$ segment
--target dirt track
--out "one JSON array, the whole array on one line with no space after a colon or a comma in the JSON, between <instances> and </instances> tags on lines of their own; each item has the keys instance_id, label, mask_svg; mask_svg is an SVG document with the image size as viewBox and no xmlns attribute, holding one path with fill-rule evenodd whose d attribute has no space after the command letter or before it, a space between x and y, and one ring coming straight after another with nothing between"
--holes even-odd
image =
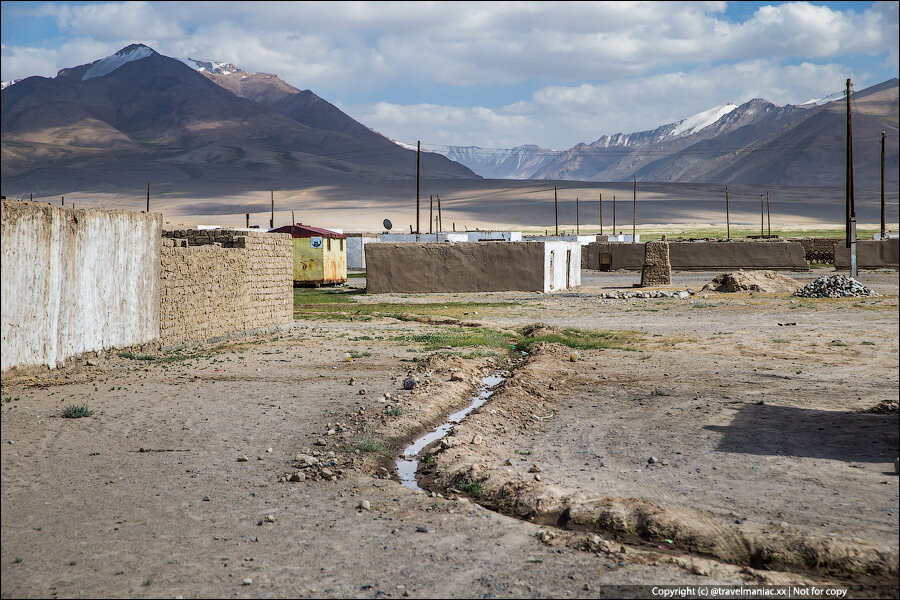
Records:
<instances>
[{"instance_id":1,"label":"dirt track","mask_svg":"<svg viewBox=\"0 0 900 600\"><path fill-rule=\"evenodd\" d=\"M863 273L860 279L886 298L798 301L782 295L743 294L644 301L597 300L596 291L629 287L634 275L588 275L579 292L553 296L516 293L357 298L358 302L512 302L514 306L475 306L466 317L503 331L539 322L558 327L634 332L621 349L580 350L577 362L569 361L570 350L549 346L520 366L501 392L460 426L433 463L444 498L413 493L388 478L393 455L414 436L468 400L477 375L495 366L508 367L506 352L494 349L474 358L453 357L450 350L427 351L411 337L448 330L448 326L388 319L301 321L288 333L195 351L192 358L145 361L110 355L37 378L2 381L2 596L373 597L377 595L428 597L595 597L629 584L801 582L886 585L856 595L897 595L898 480L890 463L898 454L898 416L862 412L898 395L898 285L895 273ZM97 412L87 419L59 419L63 405L86 402ZM700 288L712 274L676 274L675 289ZM401 389L409 370L421 381L412 392ZM315 456L319 466L302 469L296 455ZM302 471L318 480L280 481ZM320 475L324 463L335 480Z\"/></svg>"}]
</instances>

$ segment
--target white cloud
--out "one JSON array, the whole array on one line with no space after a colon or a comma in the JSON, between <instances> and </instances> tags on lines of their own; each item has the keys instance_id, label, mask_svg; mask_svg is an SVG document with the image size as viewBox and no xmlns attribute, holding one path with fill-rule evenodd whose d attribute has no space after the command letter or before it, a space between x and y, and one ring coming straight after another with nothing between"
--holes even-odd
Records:
<instances>
[{"instance_id":1,"label":"white cloud","mask_svg":"<svg viewBox=\"0 0 900 600\"><path fill-rule=\"evenodd\" d=\"M506 148L533 142L554 149L566 149L580 142L590 143L605 134L626 133L650 129L686 118L720 104L731 102L740 104L758 96L779 104L798 103L824 93L839 91L845 79L852 75L838 64L780 65L771 61L757 60L686 72L676 72L593 85L551 86L537 90L530 99L495 109L480 107L463 108L430 104L400 105L381 102L368 106L341 106L351 116L390 137L410 143L420 139L426 144L443 145L475 145L488 148ZM866 82L859 80L859 88Z\"/></svg>"},{"instance_id":2,"label":"white cloud","mask_svg":"<svg viewBox=\"0 0 900 600\"><path fill-rule=\"evenodd\" d=\"M759 95L777 103L796 102L833 92L847 75L861 80L871 72L898 68L898 3L879 2L855 13L800 1L762 7L741 23L728 19L726 2L426 2L112 2L101 4L62 4L4 5L4 16L23 12L54 17L66 42L56 49L3 44L3 80L35 74L53 76L59 69L97 60L133 42L144 42L165 55L231 62L246 70L276 73L295 87L310 89L347 110L361 122L402 140L504 147L530 142L561 148L605 134L651 128L729 101L739 102ZM437 96L427 98L428 90L489 89L493 84L525 90L518 101L504 104L489 95L467 107ZM867 73L852 73L849 56L879 56ZM427 101L383 103L379 99L400 97L411 89Z\"/></svg>"}]
</instances>

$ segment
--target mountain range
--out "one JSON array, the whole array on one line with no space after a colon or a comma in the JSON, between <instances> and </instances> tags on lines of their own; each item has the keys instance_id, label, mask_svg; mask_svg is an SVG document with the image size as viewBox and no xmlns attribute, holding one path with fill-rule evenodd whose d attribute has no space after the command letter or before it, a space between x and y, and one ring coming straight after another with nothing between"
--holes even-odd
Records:
<instances>
[{"instance_id":1,"label":"mountain range","mask_svg":"<svg viewBox=\"0 0 900 600\"><path fill-rule=\"evenodd\" d=\"M106 58L60 71L55 78L33 77L3 84L0 176L4 194L52 195L75 191L106 192L141 189L152 178L155 190L216 189L216 193L261 189L293 189L331 183L416 180L416 151L359 123L311 91L294 88L274 74L246 72L232 64L196 59L167 58L142 44L133 44ZM459 146L421 154L421 176L433 180L523 179L542 180L677 182L841 187L844 180L846 117L844 99L827 97L797 106L777 106L763 99L714 107L691 117L647 131L607 135L560 152L530 145L501 150ZM898 188L898 79L853 93L854 164L857 186L877 188L880 174L880 135L886 131L886 183L892 191Z\"/></svg>"},{"instance_id":2,"label":"mountain range","mask_svg":"<svg viewBox=\"0 0 900 600\"><path fill-rule=\"evenodd\" d=\"M601 137L590 144L582 143L561 152L530 145L497 150L468 146L452 146L443 152L446 156L489 178L601 181L627 181L636 176L639 181L695 183L701 182L807 186L841 186L844 181L846 125L846 105L844 98L812 100L800 106L777 106L763 99L753 99L740 105L730 104L716 107L694 116L647 131ZM886 184L896 190L898 183L898 82L896 78L852 94L852 112L855 182L868 187L878 187L880 178L880 134L886 132Z\"/></svg>"},{"instance_id":3,"label":"mountain range","mask_svg":"<svg viewBox=\"0 0 900 600\"><path fill-rule=\"evenodd\" d=\"M363 126L311 92L294 88L273 75L216 67L211 63L168 58L141 44L134 44L96 62L62 70L54 78L28 77L2 90L2 179L4 195L25 192L47 195L76 191L112 191L123 188L142 188L150 178L164 190L216 181L223 189L276 188L345 181L416 179L416 153ZM422 177L478 179L469 169L436 153L421 153Z\"/></svg>"}]
</instances>

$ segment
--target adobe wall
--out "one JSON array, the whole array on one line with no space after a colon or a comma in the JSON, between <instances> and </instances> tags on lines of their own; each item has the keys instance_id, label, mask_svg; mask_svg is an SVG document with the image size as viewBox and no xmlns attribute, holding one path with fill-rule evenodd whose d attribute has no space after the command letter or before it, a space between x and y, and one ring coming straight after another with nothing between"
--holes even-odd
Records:
<instances>
[{"instance_id":1,"label":"adobe wall","mask_svg":"<svg viewBox=\"0 0 900 600\"><path fill-rule=\"evenodd\" d=\"M669 242L671 268L679 270L758 269L805 271L809 269L802 246L795 242ZM640 270L643 265L644 244L608 243L595 242L587 246L583 256L583 268L599 269L601 252L612 254L611 270L625 269Z\"/></svg>"},{"instance_id":2,"label":"adobe wall","mask_svg":"<svg viewBox=\"0 0 900 600\"><path fill-rule=\"evenodd\" d=\"M156 343L159 337L159 270L161 215L120 210L70 209L34 202L4 202L0 211L0 264L2 268L2 289L0 370L21 367L43 366L54 368L64 365L67 359L84 353Z\"/></svg>"},{"instance_id":3,"label":"adobe wall","mask_svg":"<svg viewBox=\"0 0 900 600\"><path fill-rule=\"evenodd\" d=\"M835 238L788 238L788 241L800 243L804 250L805 254L805 260L809 262L830 263L834 263L834 250Z\"/></svg>"},{"instance_id":4,"label":"adobe wall","mask_svg":"<svg viewBox=\"0 0 900 600\"><path fill-rule=\"evenodd\" d=\"M437 243L382 243L365 245L367 270L366 275L367 293L407 293L506 291L545 291L545 244L530 242L513 242L494 244L475 242Z\"/></svg>"},{"instance_id":5,"label":"adobe wall","mask_svg":"<svg viewBox=\"0 0 900 600\"><path fill-rule=\"evenodd\" d=\"M160 277L161 285L159 334L161 344L165 346L208 340L233 333L291 322L293 317L293 247L291 234L221 230L164 231L160 255Z\"/></svg>"},{"instance_id":6,"label":"adobe wall","mask_svg":"<svg viewBox=\"0 0 900 600\"><path fill-rule=\"evenodd\" d=\"M900 238L881 240L861 240L857 242L857 268L887 268L900 266ZM843 239L833 245L835 269L850 269L850 251L846 246Z\"/></svg>"}]
</instances>

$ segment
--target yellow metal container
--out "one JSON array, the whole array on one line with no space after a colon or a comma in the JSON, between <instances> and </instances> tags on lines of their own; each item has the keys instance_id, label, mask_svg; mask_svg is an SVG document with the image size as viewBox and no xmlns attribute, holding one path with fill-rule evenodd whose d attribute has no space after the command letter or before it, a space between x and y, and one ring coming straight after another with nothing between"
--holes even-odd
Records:
<instances>
[{"instance_id":1,"label":"yellow metal container","mask_svg":"<svg viewBox=\"0 0 900 600\"><path fill-rule=\"evenodd\" d=\"M346 240L342 238L320 237L294 237L293 242L293 278L296 285L330 285L346 283L347 278L346 251Z\"/></svg>"}]
</instances>

